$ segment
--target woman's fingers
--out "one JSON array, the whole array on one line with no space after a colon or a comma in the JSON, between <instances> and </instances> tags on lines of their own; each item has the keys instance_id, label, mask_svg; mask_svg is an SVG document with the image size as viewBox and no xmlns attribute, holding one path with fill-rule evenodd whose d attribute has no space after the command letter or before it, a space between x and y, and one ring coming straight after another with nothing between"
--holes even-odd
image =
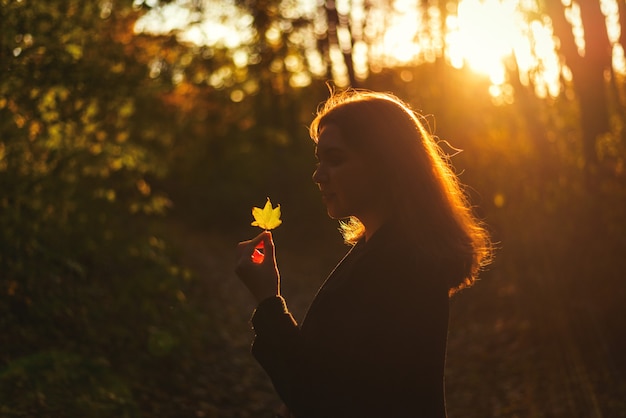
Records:
<instances>
[{"instance_id":1,"label":"woman's fingers","mask_svg":"<svg viewBox=\"0 0 626 418\"><path fill-rule=\"evenodd\" d=\"M264 300L263 299L280 293L280 278L274 257L275 251L273 240L270 232L264 231L252 240L240 242L237 246L237 262L235 270L236 273L253 294L258 301Z\"/></svg>"},{"instance_id":2,"label":"woman's fingers","mask_svg":"<svg viewBox=\"0 0 626 418\"><path fill-rule=\"evenodd\" d=\"M264 236L267 231L265 231L250 240L244 241L238 243L236 251L238 261L248 258L252 257L254 251L260 242L264 242Z\"/></svg>"},{"instance_id":3,"label":"woman's fingers","mask_svg":"<svg viewBox=\"0 0 626 418\"><path fill-rule=\"evenodd\" d=\"M238 243L236 252L237 254L237 263L236 272L241 273L245 272L253 266L251 265L266 265L266 261L272 264L271 268L275 268L275 249L271 232L267 231L264 231L252 239Z\"/></svg>"},{"instance_id":4,"label":"woman's fingers","mask_svg":"<svg viewBox=\"0 0 626 418\"><path fill-rule=\"evenodd\" d=\"M251 259L254 264L262 264L265 258L265 249L264 240L262 240L255 246L252 255L251 254Z\"/></svg>"}]
</instances>

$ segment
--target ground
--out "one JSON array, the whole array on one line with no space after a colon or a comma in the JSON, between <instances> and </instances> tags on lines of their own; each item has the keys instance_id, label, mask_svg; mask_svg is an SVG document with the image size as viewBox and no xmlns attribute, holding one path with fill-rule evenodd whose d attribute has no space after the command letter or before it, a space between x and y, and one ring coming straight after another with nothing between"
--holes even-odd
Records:
<instances>
[{"instance_id":1,"label":"ground","mask_svg":"<svg viewBox=\"0 0 626 418\"><path fill-rule=\"evenodd\" d=\"M626 383L612 367L612 359L596 320L584 306L573 308L567 304L566 295L550 291L548 281L527 277L523 282L499 268L497 261L476 285L452 297L446 375L447 406L450 418L527 417L626 417ZM254 235L237 237L208 233L181 223L174 223L171 240L183 251L183 258L207 291L207 313L212 317L211 343L207 350L211 363L204 380L206 399L195 414L200 417L269 417L280 403L267 377L249 353L252 335L248 321L254 308L253 299L234 274L234 250L237 240L249 238ZM337 236L337 243L317 252L311 246L286 245L276 233L277 253L283 281L283 292L296 319L301 319L317 288L345 250Z\"/></svg>"}]
</instances>

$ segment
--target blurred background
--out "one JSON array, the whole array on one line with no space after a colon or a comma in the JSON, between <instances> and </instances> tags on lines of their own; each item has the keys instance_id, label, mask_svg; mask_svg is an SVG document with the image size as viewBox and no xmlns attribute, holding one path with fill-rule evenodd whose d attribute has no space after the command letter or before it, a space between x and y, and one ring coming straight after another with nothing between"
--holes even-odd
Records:
<instances>
[{"instance_id":1,"label":"blurred background","mask_svg":"<svg viewBox=\"0 0 626 418\"><path fill-rule=\"evenodd\" d=\"M233 274L235 244L261 232L250 226L252 206L262 206L268 196L282 207L284 223L274 233L285 294L297 319L301 319L316 290L345 251L335 222L328 219L310 177L314 167L313 147L306 127L331 89L362 88L393 92L426 117L464 184L479 216L486 221L498 246L495 261L474 287L452 297L446 382L449 417L626 417L626 83L626 3L622 0L97 0L0 0L0 417L268 417L279 403L265 374L250 356L252 299Z\"/></svg>"}]
</instances>

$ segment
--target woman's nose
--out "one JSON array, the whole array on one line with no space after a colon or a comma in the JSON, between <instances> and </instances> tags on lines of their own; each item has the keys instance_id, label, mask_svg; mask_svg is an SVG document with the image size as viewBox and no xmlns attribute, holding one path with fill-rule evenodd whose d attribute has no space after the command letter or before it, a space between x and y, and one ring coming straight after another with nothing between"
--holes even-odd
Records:
<instances>
[{"instance_id":1,"label":"woman's nose","mask_svg":"<svg viewBox=\"0 0 626 418\"><path fill-rule=\"evenodd\" d=\"M314 182L318 184L324 182L327 178L327 176L324 169L320 166L319 165L313 173L312 178Z\"/></svg>"},{"instance_id":2,"label":"woman's nose","mask_svg":"<svg viewBox=\"0 0 626 418\"><path fill-rule=\"evenodd\" d=\"M318 171L320 170L316 169L315 169L312 175L312 179L314 183L319 183L318 176L319 176Z\"/></svg>"}]
</instances>

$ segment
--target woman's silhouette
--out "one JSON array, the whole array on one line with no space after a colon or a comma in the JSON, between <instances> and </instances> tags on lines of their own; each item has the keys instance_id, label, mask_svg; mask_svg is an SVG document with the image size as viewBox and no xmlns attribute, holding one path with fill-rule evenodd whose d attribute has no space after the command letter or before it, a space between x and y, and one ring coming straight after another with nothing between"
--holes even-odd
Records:
<instances>
[{"instance_id":1,"label":"woman's silhouette","mask_svg":"<svg viewBox=\"0 0 626 418\"><path fill-rule=\"evenodd\" d=\"M447 160L416 114L403 102L392 95L367 91L347 91L332 96L319 111L310 128L319 164L313 175L330 217L341 220L343 236L352 248L332 272L311 304L301 326L297 325L280 294L280 280L271 232L265 232L253 239L239 244L236 272L259 302L252 319L256 336L251 352L268 374L290 414L298 418L367 417L445 417L444 370L448 324L448 300L451 293L473 283L482 267L490 261L490 239L483 226L475 217ZM251 259L254 249L262 241L266 252L264 263L254 263Z\"/></svg>"}]
</instances>

